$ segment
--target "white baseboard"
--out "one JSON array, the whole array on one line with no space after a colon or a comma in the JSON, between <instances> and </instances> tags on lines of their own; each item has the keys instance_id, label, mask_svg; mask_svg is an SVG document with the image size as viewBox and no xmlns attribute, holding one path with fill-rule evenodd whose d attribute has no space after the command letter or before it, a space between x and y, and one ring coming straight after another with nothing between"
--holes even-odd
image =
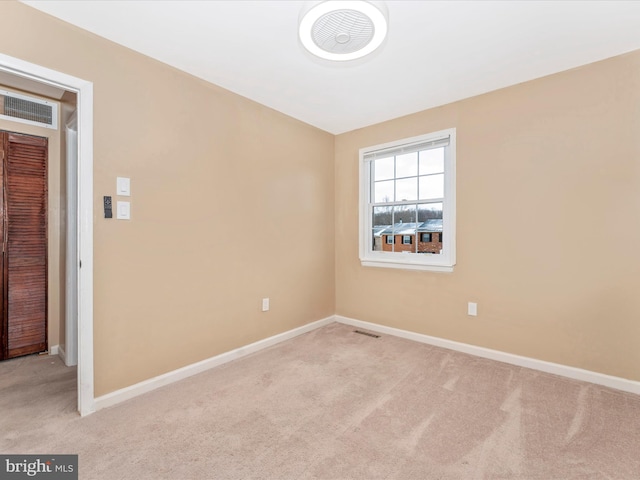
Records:
<instances>
[{"instance_id":1,"label":"white baseboard","mask_svg":"<svg viewBox=\"0 0 640 480\"><path fill-rule=\"evenodd\" d=\"M189 377L272 346L334 322L335 318L331 316L250 344L190 365L175 370L95 398L95 411L99 410L122 402L164 386Z\"/></svg>"},{"instance_id":2,"label":"white baseboard","mask_svg":"<svg viewBox=\"0 0 640 480\"><path fill-rule=\"evenodd\" d=\"M604 386L619 390L636 394L640 394L640 382L555 363L535 359L472 345L430 336L337 315L335 321L344 324L376 332L395 336L431 345L461 352L485 358L557 375Z\"/></svg>"},{"instance_id":3,"label":"white baseboard","mask_svg":"<svg viewBox=\"0 0 640 480\"><path fill-rule=\"evenodd\" d=\"M484 358L600 385L640 395L640 382L568 366L517 355L454 341L394 328L341 316L335 315L308 324L204 360L152 378L96 398L94 403L96 411L119 403L205 371L264 349L334 322L340 323L376 332L465 353ZM50 354L64 355L64 349L59 345L50 348Z\"/></svg>"},{"instance_id":4,"label":"white baseboard","mask_svg":"<svg viewBox=\"0 0 640 480\"><path fill-rule=\"evenodd\" d=\"M66 352L63 345L59 345L58 348L58 354L64 363L65 365L69 366L67 363L66 356Z\"/></svg>"},{"instance_id":5,"label":"white baseboard","mask_svg":"<svg viewBox=\"0 0 640 480\"><path fill-rule=\"evenodd\" d=\"M59 345L53 345L55 346L50 346L48 351L49 355L59 355L59 351L60 347Z\"/></svg>"}]
</instances>

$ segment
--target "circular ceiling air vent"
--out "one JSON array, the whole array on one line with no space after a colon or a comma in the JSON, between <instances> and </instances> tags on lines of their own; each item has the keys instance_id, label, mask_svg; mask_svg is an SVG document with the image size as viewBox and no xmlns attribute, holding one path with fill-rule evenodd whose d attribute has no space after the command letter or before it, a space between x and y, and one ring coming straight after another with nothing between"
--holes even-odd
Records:
<instances>
[{"instance_id":1,"label":"circular ceiling air vent","mask_svg":"<svg viewBox=\"0 0 640 480\"><path fill-rule=\"evenodd\" d=\"M321 49L329 53L340 54L352 53L362 49L373 40L375 29L372 20L366 15L361 12L353 10L336 10L320 16L312 26L311 36L315 44Z\"/></svg>"},{"instance_id":2,"label":"circular ceiling air vent","mask_svg":"<svg viewBox=\"0 0 640 480\"><path fill-rule=\"evenodd\" d=\"M386 18L382 12L369 2L361 1L330 0L319 4L314 7L305 14L300 23L299 34L302 43L311 53L325 59L341 61L359 58L370 53L380 45L386 36L387 28Z\"/></svg>"}]
</instances>

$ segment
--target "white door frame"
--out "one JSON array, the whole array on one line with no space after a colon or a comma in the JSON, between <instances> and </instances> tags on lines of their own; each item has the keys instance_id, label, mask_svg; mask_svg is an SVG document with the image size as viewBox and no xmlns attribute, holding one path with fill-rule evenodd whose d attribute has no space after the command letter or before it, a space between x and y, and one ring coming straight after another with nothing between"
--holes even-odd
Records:
<instances>
[{"instance_id":1,"label":"white door frame","mask_svg":"<svg viewBox=\"0 0 640 480\"><path fill-rule=\"evenodd\" d=\"M77 232L75 272L66 271L66 275L75 275L77 280L78 342L78 365L77 376L78 410L82 416L95 412L94 387L93 341L93 83L6 55L0 54L0 71L77 93L77 126L78 158L76 168L77 180Z\"/></svg>"},{"instance_id":2,"label":"white door frame","mask_svg":"<svg viewBox=\"0 0 640 480\"><path fill-rule=\"evenodd\" d=\"M77 115L74 110L70 119L64 127L65 142L66 188L66 220L65 271L74 274L65 274L65 316L64 321L65 327L64 350L63 360L67 366L74 366L78 364L78 319L77 250L78 226L77 213L77 195L78 187L77 176L78 154L77 148L78 144L77 135Z\"/></svg>"}]
</instances>

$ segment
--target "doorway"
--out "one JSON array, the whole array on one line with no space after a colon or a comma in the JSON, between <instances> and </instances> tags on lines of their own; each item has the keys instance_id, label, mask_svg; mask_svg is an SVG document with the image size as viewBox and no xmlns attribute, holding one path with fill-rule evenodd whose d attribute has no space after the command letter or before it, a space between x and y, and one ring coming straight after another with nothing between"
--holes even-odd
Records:
<instances>
[{"instance_id":1,"label":"doorway","mask_svg":"<svg viewBox=\"0 0 640 480\"><path fill-rule=\"evenodd\" d=\"M0 53L0 73L36 85L50 86L77 94L77 158L73 166L77 177L76 184L67 186L75 191L77 200L74 210L76 215L76 233L66 231L67 239L72 239L73 253L72 269L67 269L66 275L74 277L77 287L74 300L77 310L77 334L78 356L77 382L78 410L81 415L87 415L95 411L93 364L93 86L91 82L12 57Z\"/></svg>"},{"instance_id":2,"label":"doorway","mask_svg":"<svg viewBox=\"0 0 640 480\"><path fill-rule=\"evenodd\" d=\"M48 247L47 228L47 188L48 144L47 138L4 131L0 131L0 233L2 252L0 259L0 340L0 360L47 351L47 251Z\"/></svg>"}]
</instances>

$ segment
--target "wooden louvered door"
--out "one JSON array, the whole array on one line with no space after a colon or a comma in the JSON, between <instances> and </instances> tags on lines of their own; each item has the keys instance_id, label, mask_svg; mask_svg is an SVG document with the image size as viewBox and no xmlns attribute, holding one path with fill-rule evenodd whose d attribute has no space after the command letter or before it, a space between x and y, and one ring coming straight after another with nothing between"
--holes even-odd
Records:
<instances>
[{"instance_id":1,"label":"wooden louvered door","mask_svg":"<svg viewBox=\"0 0 640 480\"><path fill-rule=\"evenodd\" d=\"M0 228L3 250L1 264L2 309L0 359L47 351L47 139L39 137L8 132L0 132L0 141L2 161L0 168L2 195L0 202Z\"/></svg>"}]
</instances>

